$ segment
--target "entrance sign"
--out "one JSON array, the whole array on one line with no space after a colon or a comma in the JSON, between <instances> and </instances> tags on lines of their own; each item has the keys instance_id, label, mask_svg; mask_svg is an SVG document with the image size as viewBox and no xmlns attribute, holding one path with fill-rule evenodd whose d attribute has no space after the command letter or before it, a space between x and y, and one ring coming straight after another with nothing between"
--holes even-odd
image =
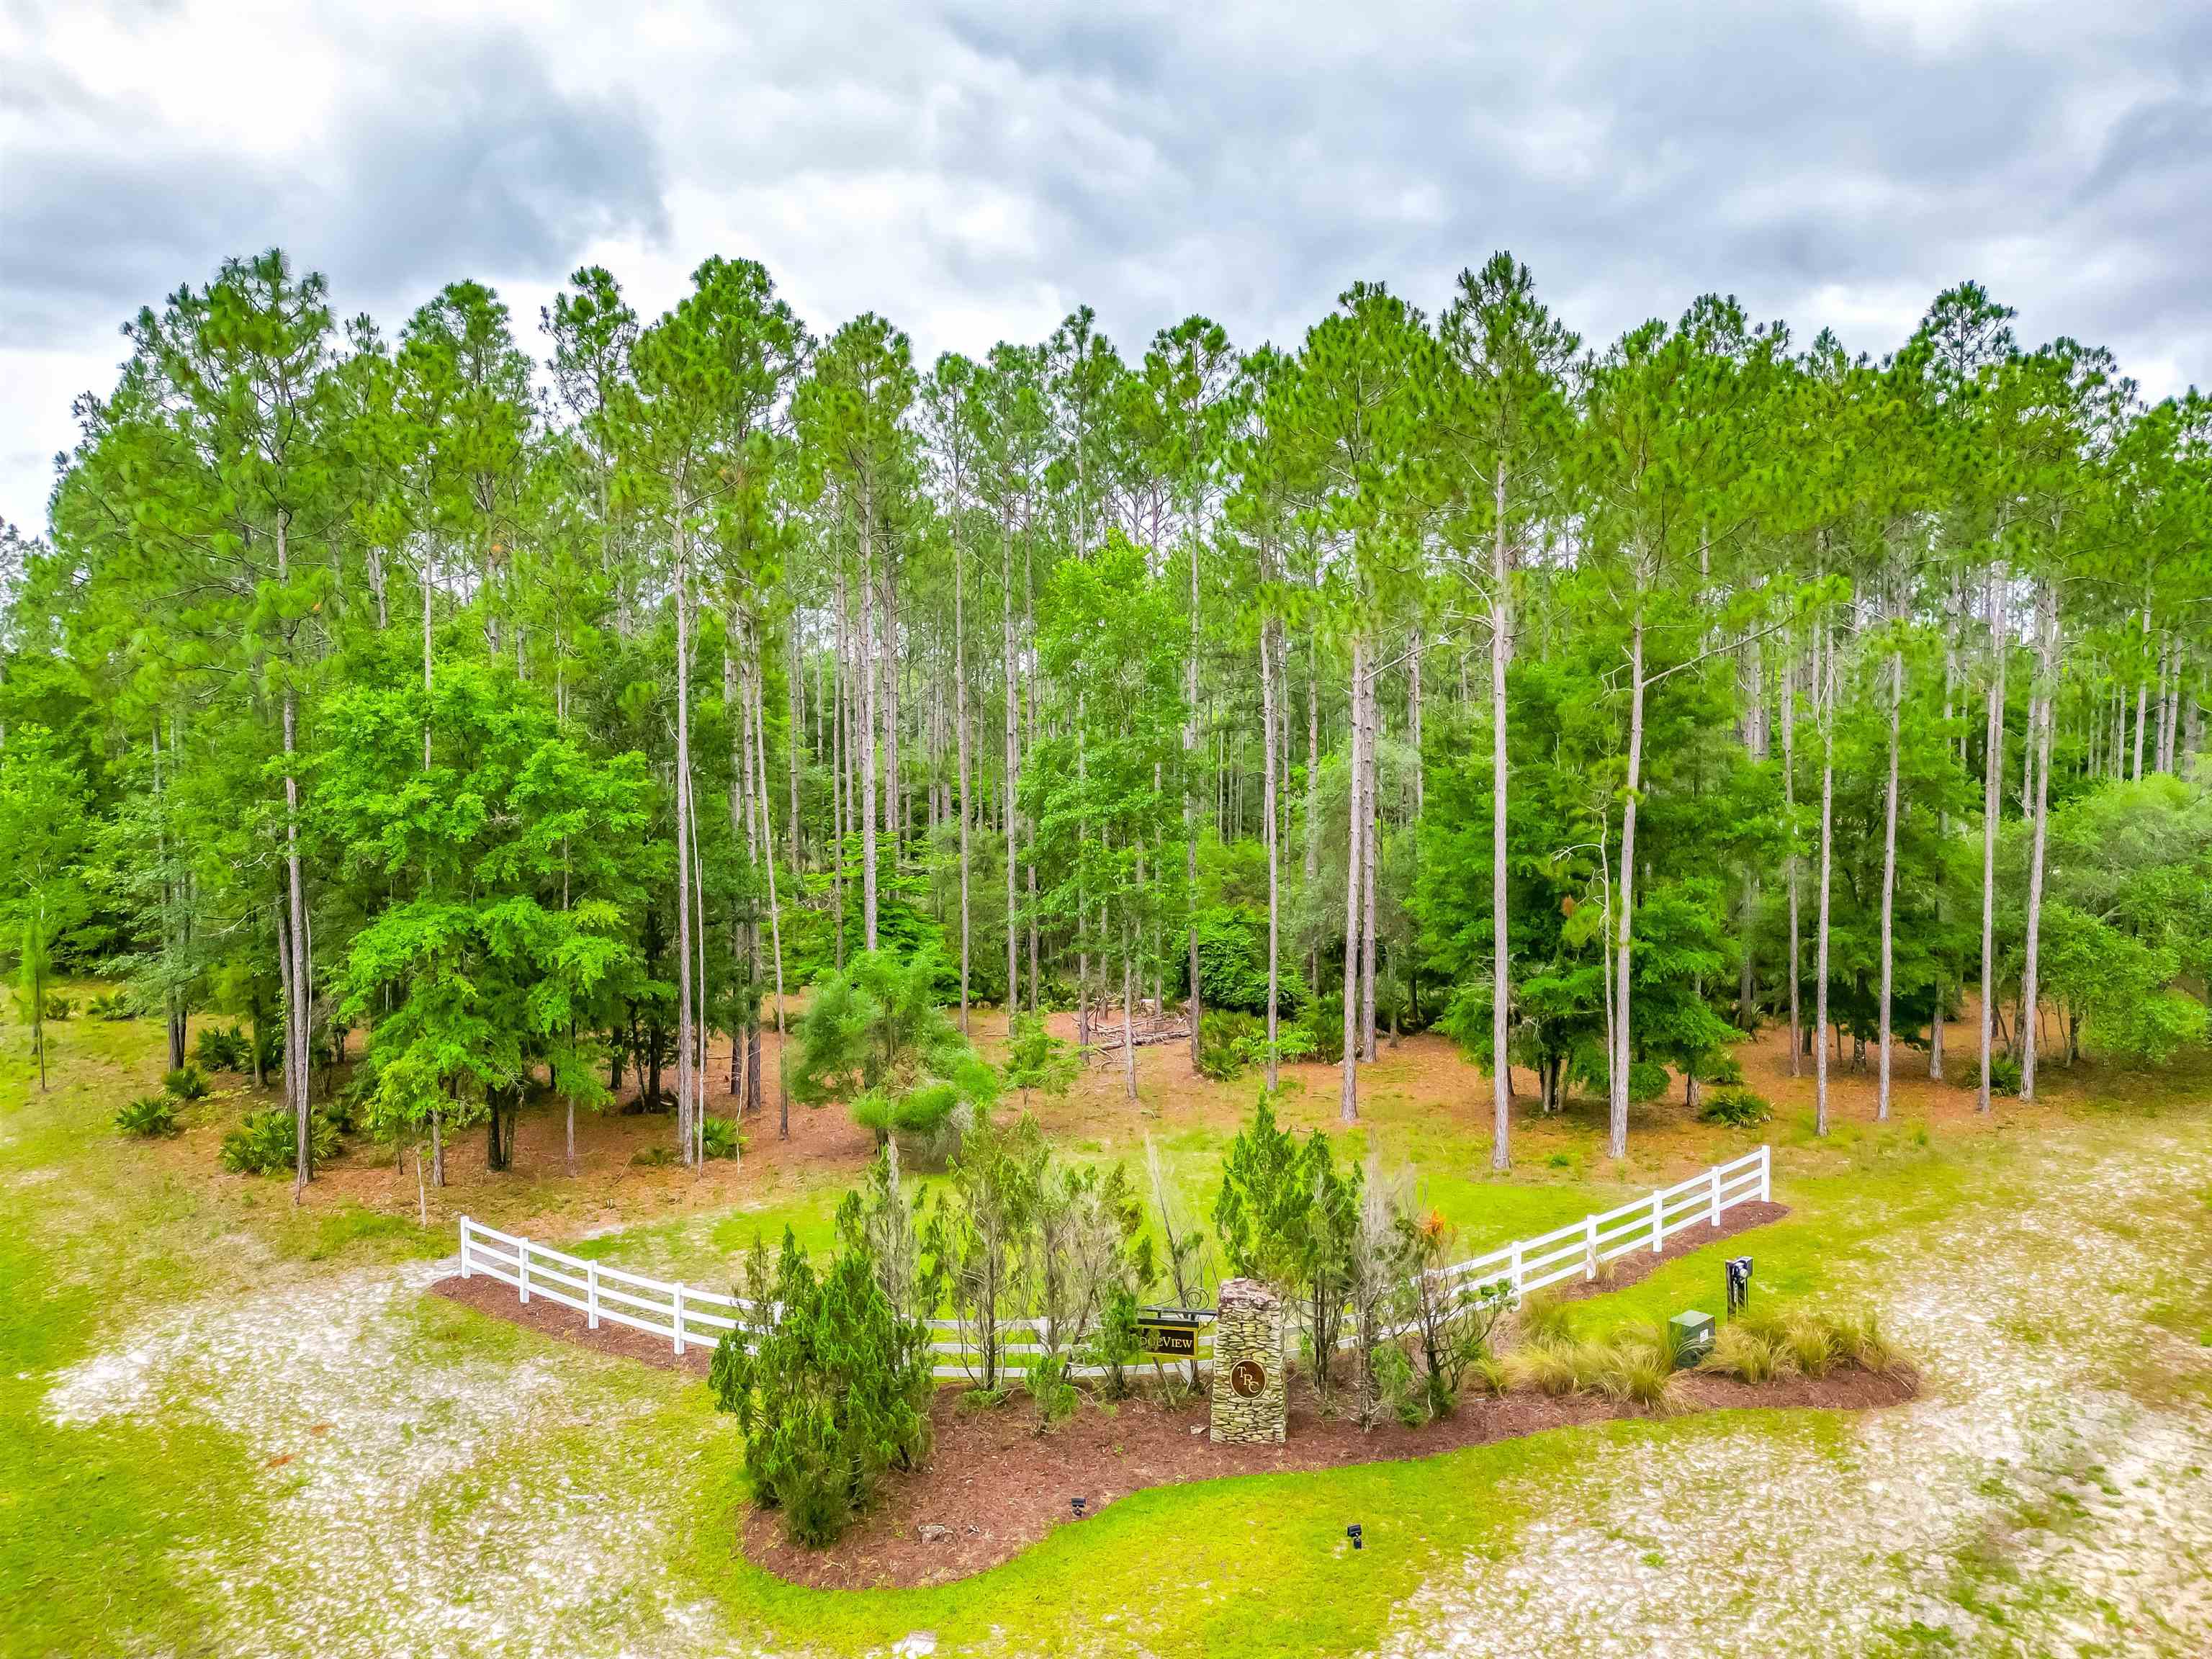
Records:
<instances>
[{"instance_id":1,"label":"entrance sign","mask_svg":"<svg viewBox=\"0 0 2212 1659\"><path fill-rule=\"evenodd\" d=\"M1232 1279L1221 1285L1214 1331L1215 1380L1211 1396L1211 1438L1221 1443L1267 1443L1284 1441L1286 1425L1284 1349L1284 1311L1281 1299L1266 1285L1251 1279Z\"/></svg>"},{"instance_id":2,"label":"entrance sign","mask_svg":"<svg viewBox=\"0 0 2212 1659\"><path fill-rule=\"evenodd\" d=\"M1147 1308L1140 1310L1134 1328L1139 1352L1147 1356L1188 1358L1195 1356L1201 1315L1184 1309Z\"/></svg>"}]
</instances>

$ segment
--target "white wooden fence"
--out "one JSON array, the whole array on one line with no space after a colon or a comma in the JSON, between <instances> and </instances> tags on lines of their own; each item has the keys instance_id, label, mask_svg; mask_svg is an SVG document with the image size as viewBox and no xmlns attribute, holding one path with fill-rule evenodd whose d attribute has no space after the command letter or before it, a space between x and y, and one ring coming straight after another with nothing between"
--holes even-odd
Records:
<instances>
[{"instance_id":1,"label":"white wooden fence","mask_svg":"<svg viewBox=\"0 0 2212 1659\"><path fill-rule=\"evenodd\" d=\"M1581 1221L1436 1271L1434 1276L1474 1289L1498 1286L1514 1297L1572 1279L1595 1279L1601 1264L1638 1251L1660 1252L1668 1238L1701 1224L1717 1227L1726 1210L1771 1197L1771 1148L1763 1146L1743 1157ZM516 1287L523 1304L538 1297L585 1314L591 1329L608 1322L668 1340L679 1356L695 1344L713 1346L750 1304L729 1295L635 1274L481 1225L465 1215L460 1221L460 1276L482 1274ZM933 1376L943 1381L973 1376L981 1355L957 1321L933 1320ZM1006 1321L1000 1349L1002 1369L1018 1374L1046 1351L1038 1320ZM1199 1334L1197 1363L1201 1370L1211 1365L1211 1329Z\"/></svg>"}]
</instances>

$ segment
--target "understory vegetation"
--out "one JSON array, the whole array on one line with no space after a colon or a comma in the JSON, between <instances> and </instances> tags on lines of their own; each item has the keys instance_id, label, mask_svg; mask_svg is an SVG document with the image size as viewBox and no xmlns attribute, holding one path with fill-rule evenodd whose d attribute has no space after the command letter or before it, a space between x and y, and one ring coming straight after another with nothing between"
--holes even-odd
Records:
<instances>
[{"instance_id":1,"label":"understory vegetation","mask_svg":"<svg viewBox=\"0 0 2212 1659\"><path fill-rule=\"evenodd\" d=\"M668 1155L690 1167L737 1146L715 1127L833 1103L933 1166L1002 1088L1053 1093L1061 1060L1039 1049L1005 1074L975 1049L972 1011L1074 1013L1074 1043L1138 1097L1138 1048L1171 1043L1195 1084L1325 1060L1352 1124L1382 1036L1439 1027L1491 1074L1491 1166L1511 1164L1513 1064L1547 1115L1580 1092L1606 1101L1608 1154L1626 1157L1632 1108L1667 1095L1748 1124L1731 1047L1785 1025L1826 1132L1832 1070L1871 1068L1884 1118L1902 1050L1989 1104L2081 1058L2152 1067L2203 1042L2212 903L2212 802L2199 782L2212 418L2197 393L2148 405L2105 350L2015 337L2012 312L1972 282L1945 291L1888 356L1861 359L1721 298L1586 344L1507 253L1466 270L1434 313L1363 282L1296 341L1240 348L1197 315L1125 353L1079 308L1045 339L922 365L883 317L811 332L757 263L709 258L667 313L641 318L607 270L578 270L528 337L491 289L456 280L395 328L339 320L325 282L272 249L141 311L113 388L83 398L41 536L7 530L0 607L0 943L15 963L33 1075L76 1004L57 978L106 973L95 1018L160 1022L170 1065L278 1090L302 1187L329 1146L308 1120L420 1159L434 1190L454 1135L481 1128L489 1169L507 1170L524 1114L601 1112L669 1113ZM270 1168L276 1130L255 1126L234 1161ZM1972 1053L1943 1054L1944 1021L1962 1016Z\"/></svg>"}]
</instances>

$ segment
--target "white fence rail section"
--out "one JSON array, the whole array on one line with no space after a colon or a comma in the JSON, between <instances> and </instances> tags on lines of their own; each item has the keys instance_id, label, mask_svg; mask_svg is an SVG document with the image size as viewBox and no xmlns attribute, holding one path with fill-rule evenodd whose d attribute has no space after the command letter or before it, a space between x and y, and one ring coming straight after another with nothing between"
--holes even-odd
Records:
<instances>
[{"instance_id":1,"label":"white fence rail section","mask_svg":"<svg viewBox=\"0 0 2212 1659\"><path fill-rule=\"evenodd\" d=\"M1517 1300L1528 1293L1571 1279L1595 1279L1601 1263L1638 1252L1661 1252L1668 1238L1701 1224L1717 1228L1729 1208L1771 1199L1771 1149L1764 1145L1748 1154L1613 1209L1437 1271L1431 1276L1472 1289L1498 1286ZM585 1314L591 1329L608 1322L668 1340L680 1356L694 1343L711 1346L737 1324L736 1314L750 1304L728 1295L637 1275L483 1226L464 1215L460 1221L460 1270L463 1279L482 1274L515 1287L525 1304L538 1297ZM932 1321L933 1375L940 1380L968 1379L975 1372L981 1355L957 1321ZM1018 1373L1045 1352L1039 1321L1017 1319L1001 1326L1001 1369ZM1211 1331L1199 1334L1197 1364L1211 1366Z\"/></svg>"}]
</instances>

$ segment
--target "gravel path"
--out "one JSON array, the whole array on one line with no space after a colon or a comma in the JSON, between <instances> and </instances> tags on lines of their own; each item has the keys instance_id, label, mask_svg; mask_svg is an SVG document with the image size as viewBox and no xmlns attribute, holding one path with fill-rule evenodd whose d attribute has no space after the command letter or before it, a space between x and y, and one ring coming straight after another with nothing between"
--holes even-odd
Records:
<instances>
[{"instance_id":1,"label":"gravel path","mask_svg":"<svg viewBox=\"0 0 2212 1659\"><path fill-rule=\"evenodd\" d=\"M2045 1198L2036 1206L1972 1205L1930 1237L1890 1245L1888 1324L1924 1364L1928 1393L1914 1405L1827 1430L1691 1432L1594 1456L1577 1491L1548 1493L1505 1559L1473 1559L1407 1602L1379 1651L1389 1656L1698 1656L1855 1655L1928 1650L1975 1655L2212 1654L2212 1413L2196 1403L2149 1403L2120 1387L2099 1357L2131 1354L2170 1374L2212 1363L2212 1355L2147 1322L2160 1277L2203 1270L2212 1147L2147 1128L2138 1152L2089 1164L2053 1152L2033 1161ZM2102 1332L2094 1347L2049 1340L2078 1328Z\"/></svg>"}]
</instances>

